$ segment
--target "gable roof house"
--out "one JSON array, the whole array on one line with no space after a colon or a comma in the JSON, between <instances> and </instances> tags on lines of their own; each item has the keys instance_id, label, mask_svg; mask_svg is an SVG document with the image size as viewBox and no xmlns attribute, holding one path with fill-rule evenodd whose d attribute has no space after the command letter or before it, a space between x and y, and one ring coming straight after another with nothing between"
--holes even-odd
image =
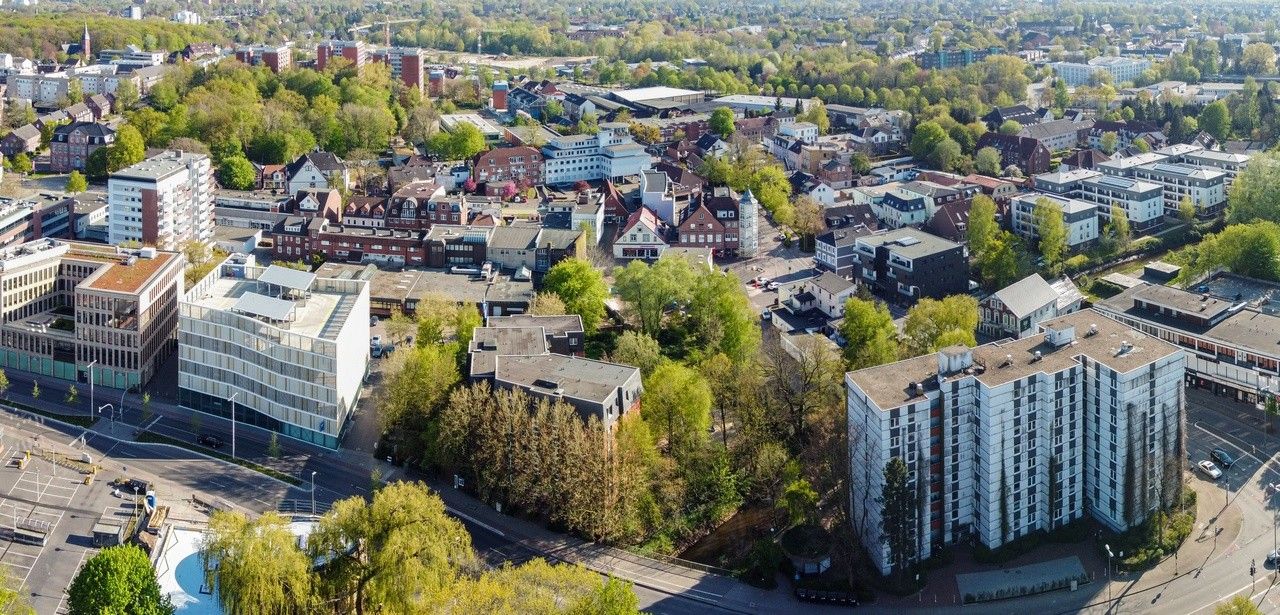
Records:
<instances>
[{"instance_id":1,"label":"gable roof house","mask_svg":"<svg viewBox=\"0 0 1280 615\"><path fill-rule=\"evenodd\" d=\"M1046 281L1038 274L1033 274L992 294L980 303L980 316L979 333L995 338L1011 337L1018 339L1037 333L1041 322L1074 312L1080 309L1083 296L1069 278L1065 277L1052 284Z\"/></svg>"},{"instance_id":2,"label":"gable roof house","mask_svg":"<svg viewBox=\"0 0 1280 615\"><path fill-rule=\"evenodd\" d=\"M996 132L989 132L984 134L979 138L976 148L992 147L1001 153L1002 167L1016 166L1026 175L1033 175L1049 171L1051 154L1048 148L1036 139L1022 136L1000 134Z\"/></svg>"},{"instance_id":3,"label":"gable roof house","mask_svg":"<svg viewBox=\"0 0 1280 615\"><path fill-rule=\"evenodd\" d=\"M630 215L626 223L621 226L614 241L613 248L615 258L657 260L669 246L666 240L667 231L665 223L652 209L642 206Z\"/></svg>"},{"instance_id":4,"label":"gable roof house","mask_svg":"<svg viewBox=\"0 0 1280 615\"><path fill-rule=\"evenodd\" d=\"M1041 118L1036 111L1023 104L1016 104L1008 107L997 107L981 118L992 131L997 131L1004 122L1012 120L1026 126L1032 125L1040 122Z\"/></svg>"},{"instance_id":5,"label":"gable roof house","mask_svg":"<svg viewBox=\"0 0 1280 615\"><path fill-rule=\"evenodd\" d=\"M350 173L345 163L333 153L316 150L302 155L293 162L288 164L285 170L288 190L292 194L304 189L335 188L347 190L351 188Z\"/></svg>"},{"instance_id":6,"label":"gable roof house","mask_svg":"<svg viewBox=\"0 0 1280 615\"><path fill-rule=\"evenodd\" d=\"M27 124L14 129L0 140L0 152L7 156L12 157L22 153L32 152L39 148L41 140L41 131L33 124Z\"/></svg>"}]
</instances>

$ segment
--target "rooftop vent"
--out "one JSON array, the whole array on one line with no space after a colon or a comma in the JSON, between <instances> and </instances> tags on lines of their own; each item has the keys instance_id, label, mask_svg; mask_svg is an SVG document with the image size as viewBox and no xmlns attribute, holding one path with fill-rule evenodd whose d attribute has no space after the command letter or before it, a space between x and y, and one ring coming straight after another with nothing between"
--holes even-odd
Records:
<instances>
[{"instance_id":1,"label":"rooftop vent","mask_svg":"<svg viewBox=\"0 0 1280 615\"><path fill-rule=\"evenodd\" d=\"M1032 360L1032 362L1037 362L1041 360L1042 359L1042 355L1041 351L1036 350L1038 351L1035 351L1034 356Z\"/></svg>"},{"instance_id":2,"label":"rooftop vent","mask_svg":"<svg viewBox=\"0 0 1280 615\"><path fill-rule=\"evenodd\" d=\"M1098 333L1098 328L1096 324L1091 324L1087 333L1087 337L1095 335Z\"/></svg>"},{"instance_id":3,"label":"rooftop vent","mask_svg":"<svg viewBox=\"0 0 1280 615\"><path fill-rule=\"evenodd\" d=\"M1005 360L1001 367L1009 366L1013 364L1013 358L1012 354L1006 354Z\"/></svg>"}]
</instances>

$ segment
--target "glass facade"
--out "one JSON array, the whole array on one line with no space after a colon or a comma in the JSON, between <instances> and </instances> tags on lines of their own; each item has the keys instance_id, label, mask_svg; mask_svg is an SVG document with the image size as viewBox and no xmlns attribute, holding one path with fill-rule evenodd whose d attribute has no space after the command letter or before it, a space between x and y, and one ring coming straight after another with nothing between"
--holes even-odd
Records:
<instances>
[{"instance_id":1,"label":"glass facade","mask_svg":"<svg viewBox=\"0 0 1280 615\"><path fill-rule=\"evenodd\" d=\"M251 425L299 440L333 449L337 449L340 438L304 428L300 426L282 422L237 401L235 405L235 418L238 423ZM230 416L231 403L227 400L185 388L179 388L179 404L183 408L225 418Z\"/></svg>"}]
</instances>

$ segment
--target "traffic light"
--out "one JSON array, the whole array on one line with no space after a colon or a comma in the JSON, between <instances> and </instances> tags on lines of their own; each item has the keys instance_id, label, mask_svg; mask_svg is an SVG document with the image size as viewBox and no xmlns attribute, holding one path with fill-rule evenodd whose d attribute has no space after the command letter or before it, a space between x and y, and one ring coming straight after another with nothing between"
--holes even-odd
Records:
<instances>
[{"instance_id":1,"label":"traffic light","mask_svg":"<svg viewBox=\"0 0 1280 615\"><path fill-rule=\"evenodd\" d=\"M1256 576L1256 560L1252 560L1251 562L1250 571L1250 575L1251 577Z\"/></svg>"}]
</instances>

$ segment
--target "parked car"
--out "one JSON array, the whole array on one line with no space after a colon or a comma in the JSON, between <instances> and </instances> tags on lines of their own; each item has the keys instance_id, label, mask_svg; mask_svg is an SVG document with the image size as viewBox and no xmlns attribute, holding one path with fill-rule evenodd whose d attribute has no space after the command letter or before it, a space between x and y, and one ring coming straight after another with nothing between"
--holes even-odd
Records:
<instances>
[{"instance_id":1,"label":"parked car","mask_svg":"<svg viewBox=\"0 0 1280 615\"><path fill-rule=\"evenodd\" d=\"M370 345L371 349L376 349L382 347L380 336L374 336L371 338Z\"/></svg>"},{"instance_id":2,"label":"parked car","mask_svg":"<svg viewBox=\"0 0 1280 615\"><path fill-rule=\"evenodd\" d=\"M1229 453L1225 449L1218 447L1220 448L1214 448L1211 452L1212 459L1222 465L1226 469L1230 469L1236 461L1235 457Z\"/></svg>"},{"instance_id":3,"label":"parked car","mask_svg":"<svg viewBox=\"0 0 1280 615\"><path fill-rule=\"evenodd\" d=\"M776 282L769 282L766 286L766 290L771 291L777 291L779 288L779 284Z\"/></svg>"},{"instance_id":4,"label":"parked car","mask_svg":"<svg viewBox=\"0 0 1280 615\"><path fill-rule=\"evenodd\" d=\"M1280 560L1280 550L1272 550L1267 556L1265 562L1266 564L1271 565L1277 564Z\"/></svg>"},{"instance_id":5,"label":"parked car","mask_svg":"<svg viewBox=\"0 0 1280 615\"><path fill-rule=\"evenodd\" d=\"M1221 470L1211 461L1207 460L1203 460L1197 464L1197 468L1210 479L1217 480L1221 478L1222 474Z\"/></svg>"},{"instance_id":6,"label":"parked car","mask_svg":"<svg viewBox=\"0 0 1280 615\"><path fill-rule=\"evenodd\" d=\"M196 440L198 444L211 448L219 448L223 445L223 441L219 437L210 435L199 435Z\"/></svg>"}]
</instances>

